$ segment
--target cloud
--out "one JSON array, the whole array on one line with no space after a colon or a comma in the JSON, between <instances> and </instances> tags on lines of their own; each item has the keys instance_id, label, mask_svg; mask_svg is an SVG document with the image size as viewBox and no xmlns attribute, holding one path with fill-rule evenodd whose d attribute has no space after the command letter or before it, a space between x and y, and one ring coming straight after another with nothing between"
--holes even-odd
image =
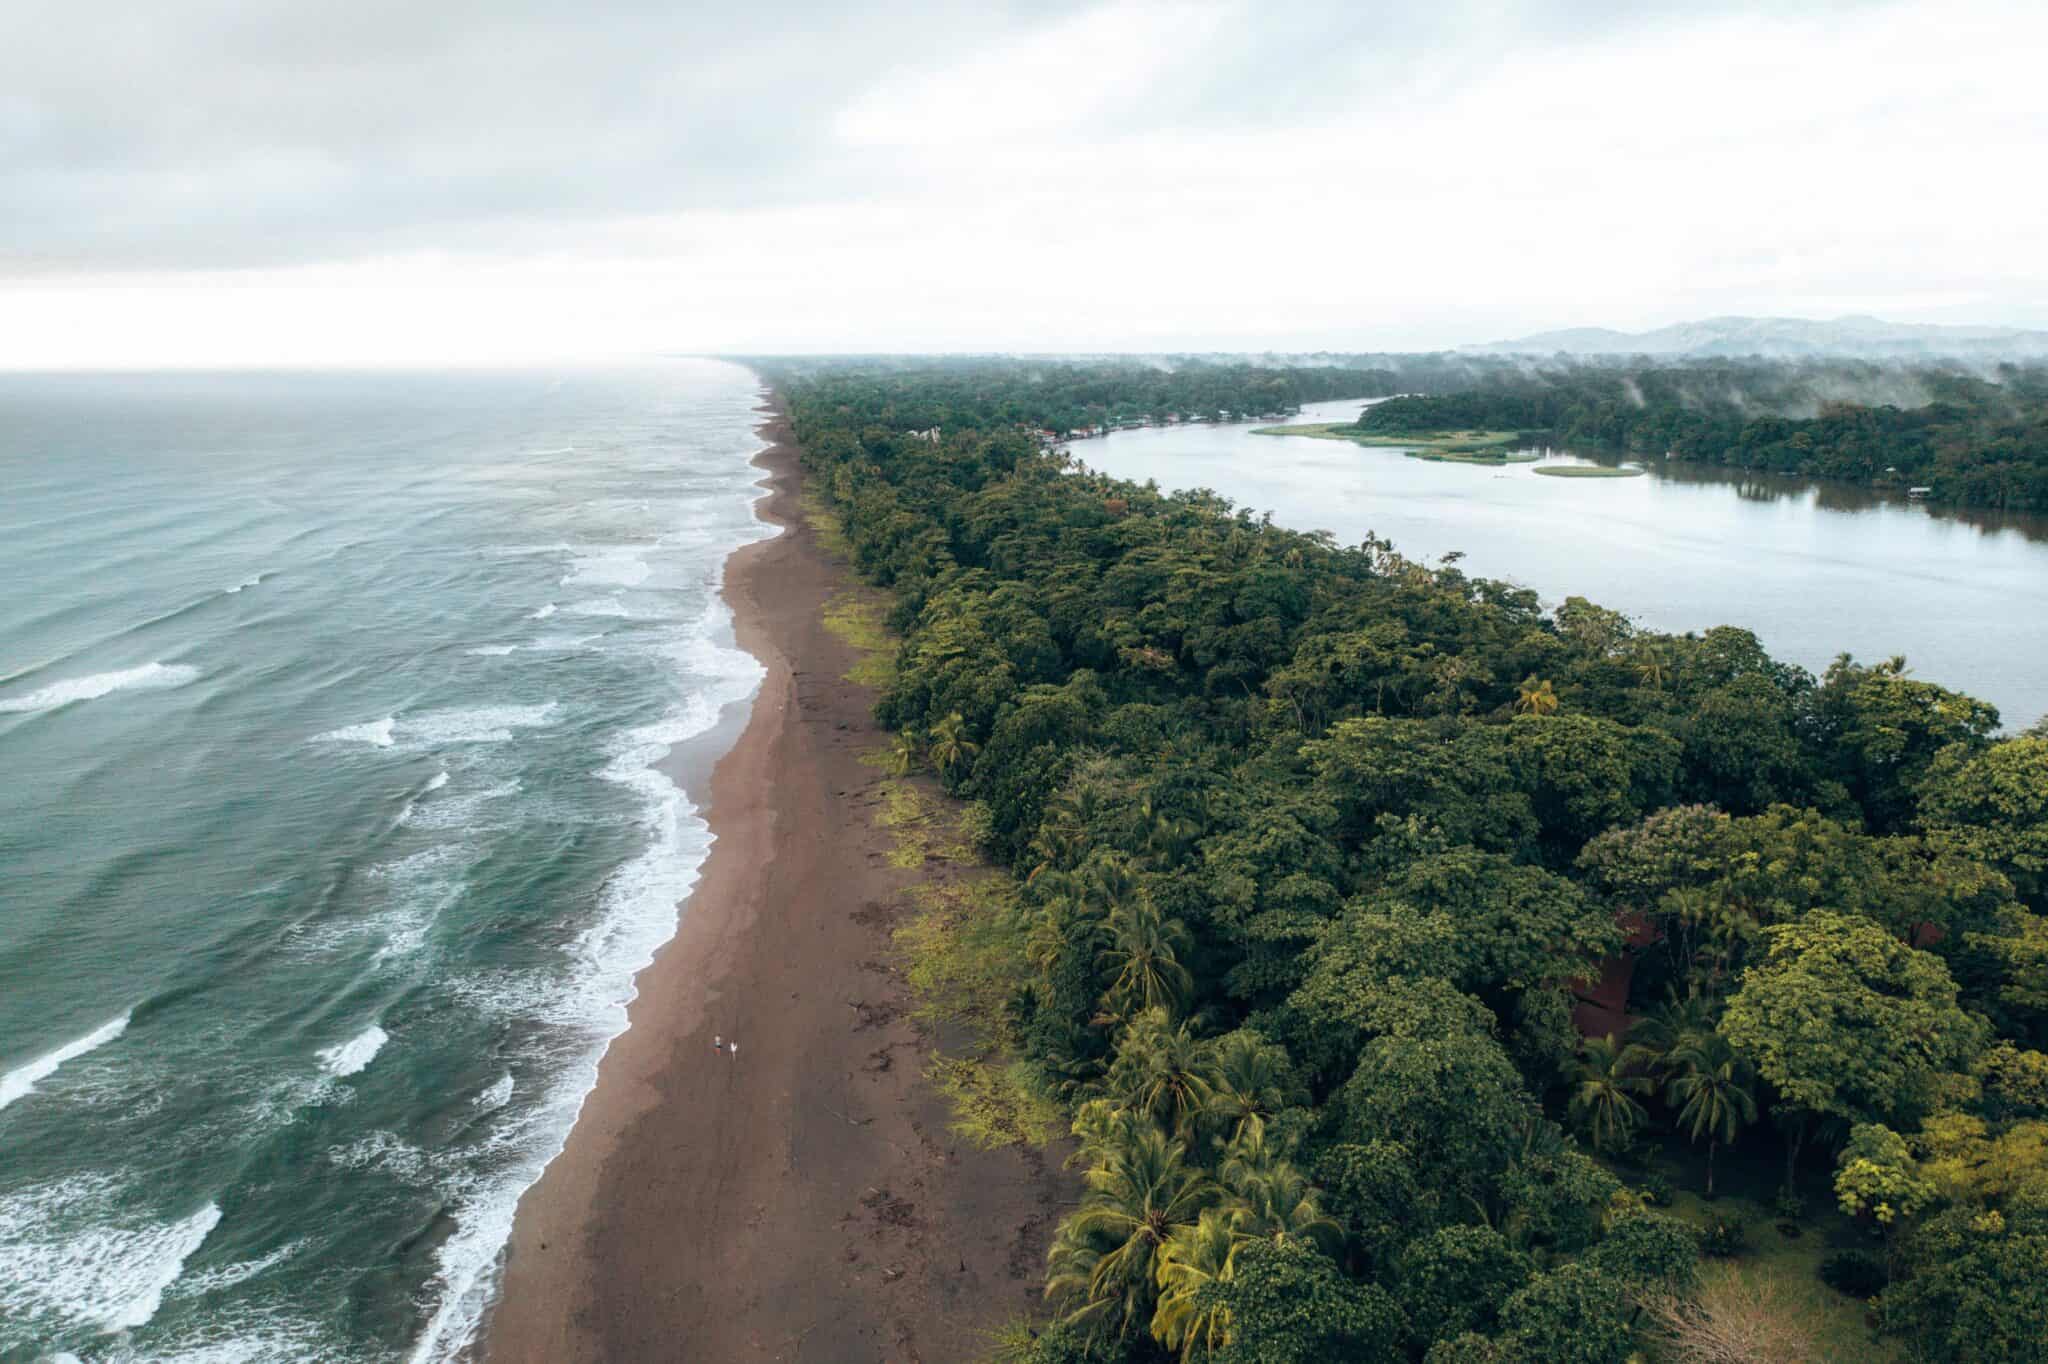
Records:
<instances>
[{"instance_id":1,"label":"cloud","mask_svg":"<svg viewBox=\"0 0 2048 1364\"><path fill-rule=\"evenodd\" d=\"M2020 0L1785 5L1466 1L1406 6L1146 0L967 8L920 0L860 14L825 5L710 9L624 0L573 8L524 0L264 7L200 0L88 12L16 0L0 29L0 254L0 364L337 362L540 357L653 350L1427 347L1591 322L1638 329L1705 313L1881 313L1909 320L2048 321L2035 244L2048 193L2027 171L2048 133L2029 58L2048 41L2048 13Z\"/></svg>"}]
</instances>

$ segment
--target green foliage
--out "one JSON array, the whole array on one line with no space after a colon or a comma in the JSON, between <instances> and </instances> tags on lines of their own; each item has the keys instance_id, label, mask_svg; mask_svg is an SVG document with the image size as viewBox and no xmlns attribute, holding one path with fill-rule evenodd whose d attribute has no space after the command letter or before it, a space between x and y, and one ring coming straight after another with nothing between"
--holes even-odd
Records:
<instances>
[{"instance_id":1,"label":"green foliage","mask_svg":"<svg viewBox=\"0 0 2048 1364\"><path fill-rule=\"evenodd\" d=\"M1907 1273L1884 1292L1879 1313L1886 1329L1904 1335L1919 1359L1974 1364L2009 1361L2019 1364L2048 1360L2048 1216L2038 1204L2007 1214L1959 1208L1932 1219L1912 1237L1903 1256Z\"/></svg>"},{"instance_id":2,"label":"green foliage","mask_svg":"<svg viewBox=\"0 0 2048 1364\"><path fill-rule=\"evenodd\" d=\"M1921 782L1920 822L1936 845L1953 848L2003 871L2039 911L2048 911L2048 737L2020 737L1979 750L1964 742L1938 752Z\"/></svg>"},{"instance_id":3,"label":"green foliage","mask_svg":"<svg viewBox=\"0 0 2048 1364\"><path fill-rule=\"evenodd\" d=\"M1208 1290L1231 1321L1229 1343L1212 1355L1215 1364L1317 1364L1330 1359L1386 1359L1404 1332L1403 1315L1391 1295L1375 1284L1351 1282L1334 1262L1302 1242L1252 1241L1239 1251L1233 1276Z\"/></svg>"},{"instance_id":4,"label":"green foliage","mask_svg":"<svg viewBox=\"0 0 2048 1364\"><path fill-rule=\"evenodd\" d=\"M1833 1253L1823 1260L1817 1272L1820 1279L1831 1288L1850 1297L1868 1299L1875 1296L1886 1287L1888 1276L1883 1259L1867 1251L1851 1249Z\"/></svg>"},{"instance_id":5,"label":"green foliage","mask_svg":"<svg viewBox=\"0 0 2048 1364\"><path fill-rule=\"evenodd\" d=\"M1166 494L1076 469L1056 437L1115 422L1285 411L1309 398L1473 388L1474 370L1411 356L1374 371L987 361L806 362L773 368L805 456L808 520L825 546L887 595L838 598L827 623L861 651L880 721L900 735L878 797L896 865L926 873L900 942L926 1018L969 1029L934 1068L976 1142L1038 1141L1057 1116L1077 1134L1087 1187L1048 1259L1058 1325L1003 1347L1033 1361L1316 1358L1616 1359L1630 1347L1629 1298L1683 1292L1695 1256L1684 1229L1648 1215L1544 1113L1546 1101L1608 1148L1669 1131L1700 1144L1711 1190L1718 1156L1851 1144L1845 1170L1870 1154L1853 1125L1886 1123L1936 1200L1900 1228L1899 1331L1934 1342L2024 1296L2014 1246L1969 1243L1967 1282L1911 1248L1949 1226L1939 1201L2017 1220L2048 1159L2048 919L2039 915L2040 735L1998 740L1991 708L1883 665L1840 661L1818 682L1736 627L1665 636L1576 597L1549 614L1528 590L1275 525L1204 492ZM1596 977L1633 980L1626 1037L1579 1039L1573 999ZM1809 1313L1835 1320L1812 1277L1822 1237L1797 1242ZM1610 429L1617 411L1564 408L1549 416L1576 429ZM1784 431L1759 426L1725 449L1780 449ZM2011 402L2048 401L2039 379L2013 374ZM1666 422L1655 438L1676 449L1709 428ZM917 771L969 803L956 817ZM983 851L1002 869L985 877L959 870ZM1956 497L1971 475L1943 454Z\"/></svg>"},{"instance_id":6,"label":"green foliage","mask_svg":"<svg viewBox=\"0 0 2048 1364\"><path fill-rule=\"evenodd\" d=\"M1631 1306L1623 1284L1585 1264L1573 1262L1537 1276L1508 1299L1501 1312L1504 1342L1510 1347L1509 1359L1550 1361L1556 1364L1623 1364L1631 1350Z\"/></svg>"},{"instance_id":7,"label":"green foliage","mask_svg":"<svg viewBox=\"0 0 2048 1364\"><path fill-rule=\"evenodd\" d=\"M1910 948L1868 920L1818 910L1798 922L1767 929L1768 960L1750 968L1728 1004L1721 1031L1790 1104L1813 1114L1864 1123L1930 1109L1939 1077L1967 1066L1982 1046L1981 1025L1958 1007L1956 986L1938 957Z\"/></svg>"},{"instance_id":8,"label":"green foliage","mask_svg":"<svg viewBox=\"0 0 2048 1364\"><path fill-rule=\"evenodd\" d=\"M1423 1346L1471 1331L1485 1333L1494 1329L1505 1300L1528 1280L1532 1267L1528 1256L1514 1249L1492 1227L1460 1225L1441 1228L1406 1245L1396 1269L1414 1341Z\"/></svg>"}]
</instances>

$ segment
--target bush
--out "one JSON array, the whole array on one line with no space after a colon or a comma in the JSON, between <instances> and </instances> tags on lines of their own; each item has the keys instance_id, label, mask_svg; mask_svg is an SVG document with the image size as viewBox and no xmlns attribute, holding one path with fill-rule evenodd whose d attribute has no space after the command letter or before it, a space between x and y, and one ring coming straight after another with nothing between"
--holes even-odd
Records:
<instances>
[{"instance_id":1,"label":"bush","mask_svg":"<svg viewBox=\"0 0 2048 1364\"><path fill-rule=\"evenodd\" d=\"M1717 1258L1731 1258L1748 1250L1748 1226L1742 1219L1716 1217L1701 1235L1701 1252L1707 1256Z\"/></svg>"},{"instance_id":2,"label":"bush","mask_svg":"<svg viewBox=\"0 0 2048 1364\"><path fill-rule=\"evenodd\" d=\"M1851 1249L1832 1254L1821 1263L1817 1271L1819 1278L1831 1288L1852 1297L1867 1300L1886 1288L1889 1277L1882 1260L1869 1252Z\"/></svg>"},{"instance_id":3,"label":"bush","mask_svg":"<svg viewBox=\"0 0 2048 1364\"><path fill-rule=\"evenodd\" d=\"M1805 1198L1795 1193L1781 1192L1776 1196L1773 1205L1773 1211L1776 1217L1782 1221L1797 1222L1803 1219L1806 1208Z\"/></svg>"},{"instance_id":4,"label":"bush","mask_svg":"<svg viewBox=\"0 0 2048 1364\"><path fill-rule=\"evenodd\" d=\"M1646 1175L1642 1182L1642 1192L1651 1205L1661 1208L1672 1206L1674 1195L1673 1182L1661 1172L1653 1171Z\"/></svg>"}]
</instances>

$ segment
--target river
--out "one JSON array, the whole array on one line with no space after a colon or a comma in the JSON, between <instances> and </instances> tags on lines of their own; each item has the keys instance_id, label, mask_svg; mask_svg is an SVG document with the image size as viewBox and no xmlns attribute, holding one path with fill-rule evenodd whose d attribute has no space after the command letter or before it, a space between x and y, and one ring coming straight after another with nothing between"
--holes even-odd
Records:
<instances>
[{"instance_id":1,"label":"river","mask_svg":"<svg viewBox=\"0 0 2048 1364\"><path fill-rule=\"evenodd\" d=\"M1570 479L1538 476L1534 464L1495 466L1434 462L1338 440L1260 436L1246 425L1136 429L1074 444L1074 454L1094 470L1171 489L1206 487L1298 529L1327 529L1347 545L1377 533L1410 558L1431 562L1458 551L1464 571L1533 588L1550 607L1575 594L1624 613L1646 627L1682 634L1728 623L1753 630L1772 653L1818 673L1845 650L1866 663L1903 653L1914 674L1990 701L2014 729L2048 713L2048 517L1934 508L1852 486L1759 476L1701 466L1661 465L1637 478ZM1354 418L1364 404L1355 401L1309 404L1294 423L1334 422ZM1552 452L1538 463L1596 463Z\"/></svg>"}]
</instances>

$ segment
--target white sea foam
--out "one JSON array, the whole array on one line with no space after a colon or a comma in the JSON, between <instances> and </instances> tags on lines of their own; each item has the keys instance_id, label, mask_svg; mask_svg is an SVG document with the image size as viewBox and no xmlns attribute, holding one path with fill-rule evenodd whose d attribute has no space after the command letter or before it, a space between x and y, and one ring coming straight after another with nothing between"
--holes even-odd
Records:
<instances>
[{"instance_id":1,"label":"white sea foam","mask_svg":"<svg viewBox=\"0 0 2048 1364\"><path fill-rule=\"evenodd\" d=\"M87 1033L28 1061L0 1077L0 1111L29 1095L37 1083L53 1074L66 1062L88 1053L120 1037L128 1026L132 1011L128 1011Z\"/></svg>"},{"instance_id":2,"label":"white sea foam","mask_svg":"<svg viewBox=\"0 0 2048 1364\"><path fill-rule=\"evenodd\" d=\"M363 743L382 748L392 747L395 742L395 717L386 717L380 720L341 728L315 736L315 742L352 742Z\"/></svg>"},{"instance_id":3,"label":"white sea foam","mask_svg":"<svg viewBox=\"0 0 2048 1364\"><path fill-rule=\"evenodd\" d=\"M291 1242L257 1258L182 1275L171 1289L169 1296L182 1299L196 1297L234 1287L283 1262L308 1244L304 1239Z\"/></svg>"},{"instance_id":4,"label":"white sea foam","mask_svg":"<svg viewBox=\"0 0 2048 1364\"><path fill-rule=\"evenodd\" d=\"M556 614L557 608L553 601L545 604L532 613L530 618L536 620L545 620Z\"/></svg>"},{"instance_id":5,"label":"white sea foam","mask_svg":"<svg viewBox=\"0 0 2048 1364\"><path fill-rule=\"evenodd\" d=\"M558 708L558 703L548 702L542 704L438 709L418 712L337 729L315 736L315 742L357 742L379 747L434 748L455 743L495 743L511 741L516 729L546 726Z\"/></svg>"},{"instance_id":6,"label":"white sea foam","mask_svg":"<svg viewBox=\"0 0 2048 1364\"><path fill-rule=\"evenodd\" d=\"M566 652L579 650L606 637L602 633L587 635L548 635L538 637L527 647L536 652Z\"/></svg>"},{"instance_id":7,"label":"white sea foam","mask_svg":"<svg viewBox=\"0 0 2048 1364\"><path fill-rule=\"evenodd\" d=\"M489 645L475 647L466 651L470 656L489 657L502 657L512 654L518 646L512 645Z\"/></svg>"},{"instance_id":8,"label":"white sea foam","mask_svg":"<svg viewBox=\"0 0 2048 1364\"><path fill-rule=\"evenodd\" d=\"M422 712L400 718L399 735L406 742L435 746L457 743L507 742L512 739L514 729L545 726L559 707L554 701L540 704L447 709Z\"/></svg>"},{"instance_id":9,"label":"white sea foam","mask_svg":"<svg viewBox=\"0 0 2048 1364\"><path fill-rule=\"evenodd\" d=\"M231 595L239 593L243 590L257 586L273 575L267 572L256 574L244 579L237 583L224 589L224 595Z\"/></svg>"},{"instance_id":10,"label":"white sea foam","mask_svg":"<svg viewBox=\"0 0 2048 1364\"><path fill-rule=\"evenodd\" d=\"M357 1074L367 1068L390 1037L380 1026L372 1024L345 1042L318 1051L317 1055L326 1074L334 1078L343 1078Z\"/></svg>"},{"instance_id":11,"label":"white sea foam","mask_svg":"<svg viewBox=\"0 0 2048 1364\"><path fill-rule=\"evenodd\" d=\"M0 1198L0 1299L8 1302L10 1314L37 1326L44 1335L90 1327L108 1333L141 1327L155 1315L166 1291L222 1217L218 1205L212 1202L174 1222L141 1220L125 1210L135 1194L101 1175L77 1177L27 1188Z\"/></svg>"},{"instance_id":12,"label":"white sea foam","mask_svg":"<svg viewBox=\"0 0 2048 1364\"><path fill-rule=\"evenodd\" d=\"M600 918L573 941L568 982L498 974L470 981L464 997L499 1012L517 999L530 1017L565 1024L593 1041L584 1053L559 1072L539 1100L487 1144L518 1153L512 1164L454 1205L455 1231L436 1251L438 1301L409 1361L424 1364L450 1357L473 1338L495 1289L497 1262L511 1231L518 1201L562 1147L611 1039L623 1031L636 977L674 932L678 905L693 887L713 839L686 793L653 766L674 746L709 731L725 703L745 699L757 689L765 671L750 654L716 647L707 638L704 651L692 653L706 684L657 723L621 735L600 775L640 794L647 841L642 854L616 871L602 889ZM716 602L696 625L701 632L722 621L724 607Z\"/></svg>"},{"instance_id":13,"label":"white sea foam","mask_svg":"<svg viewBox=\"0 0 2048 1364\"><path fill-rule=\"evenodd\" d=\"M489 1112L503 1107L509 1102L514 1090L514 1079L509 1071L473 1099L473 1106L482 1112Z\"/></svg>"},{"instance_id":14,"label":"white sea foam","mask_svg":"<svg viewBox=\"0 0 2048 1364\"><path fill-rule=\"evenodd\" d=\"M652 573L652 567L643 556L651 546L605 546L590 547L571 561L570 571L560 579L563 586L609 586L632 587L642 585Z\"/></svg>"},{"instance_id":15,"label":"white sea foam","mask_svg":"<svg viewBox=\"0 0 2048 1364\"><path fill-rule=\"evenodd\" d=\"M153 662L138 667L62 680L22 696L0 699L0 714L44 711L126 690L170 688L185 685L199 676L198 669L185 665L169 665Z\"/></svg>"},{"instance_id":16,"label":"white sea foam","mask_svg":"<svg viewBox=\"0 0 2048 1364\"><path fill-rule=\"evenodd\" d=\"M426 796L445 787L450 779L450 773L443 768L418 791L408 798L397 816L396 823L402 825L411 823L416 813L419 801Z\"/></svg>"},{"instance_id":17,"label":"white sea foam","mask_svg":"<svg viewBox=\"0 0 2048 1364\"><path fill-rule=\"evenodd\" d=\"M440 1162L430 1153L386 1130L378 1130L347 1145L330 1148L325 1154L329 1163L339 1168L353 1170L376 1169L405 1184L421 1186L435 1182Z\"/></svg>"},{"instance_id":18,"label":"white sea foam","mask_svg":"<svg viewBox=\"0 0 2048 1364\"><path fill-rule=\"evenodd\" d=\"M602 617L625 618L631 614L628 608L615 597L609 597L574 603L562 608L568 613L574 615Z\"/></svg>"}]
</instances>

